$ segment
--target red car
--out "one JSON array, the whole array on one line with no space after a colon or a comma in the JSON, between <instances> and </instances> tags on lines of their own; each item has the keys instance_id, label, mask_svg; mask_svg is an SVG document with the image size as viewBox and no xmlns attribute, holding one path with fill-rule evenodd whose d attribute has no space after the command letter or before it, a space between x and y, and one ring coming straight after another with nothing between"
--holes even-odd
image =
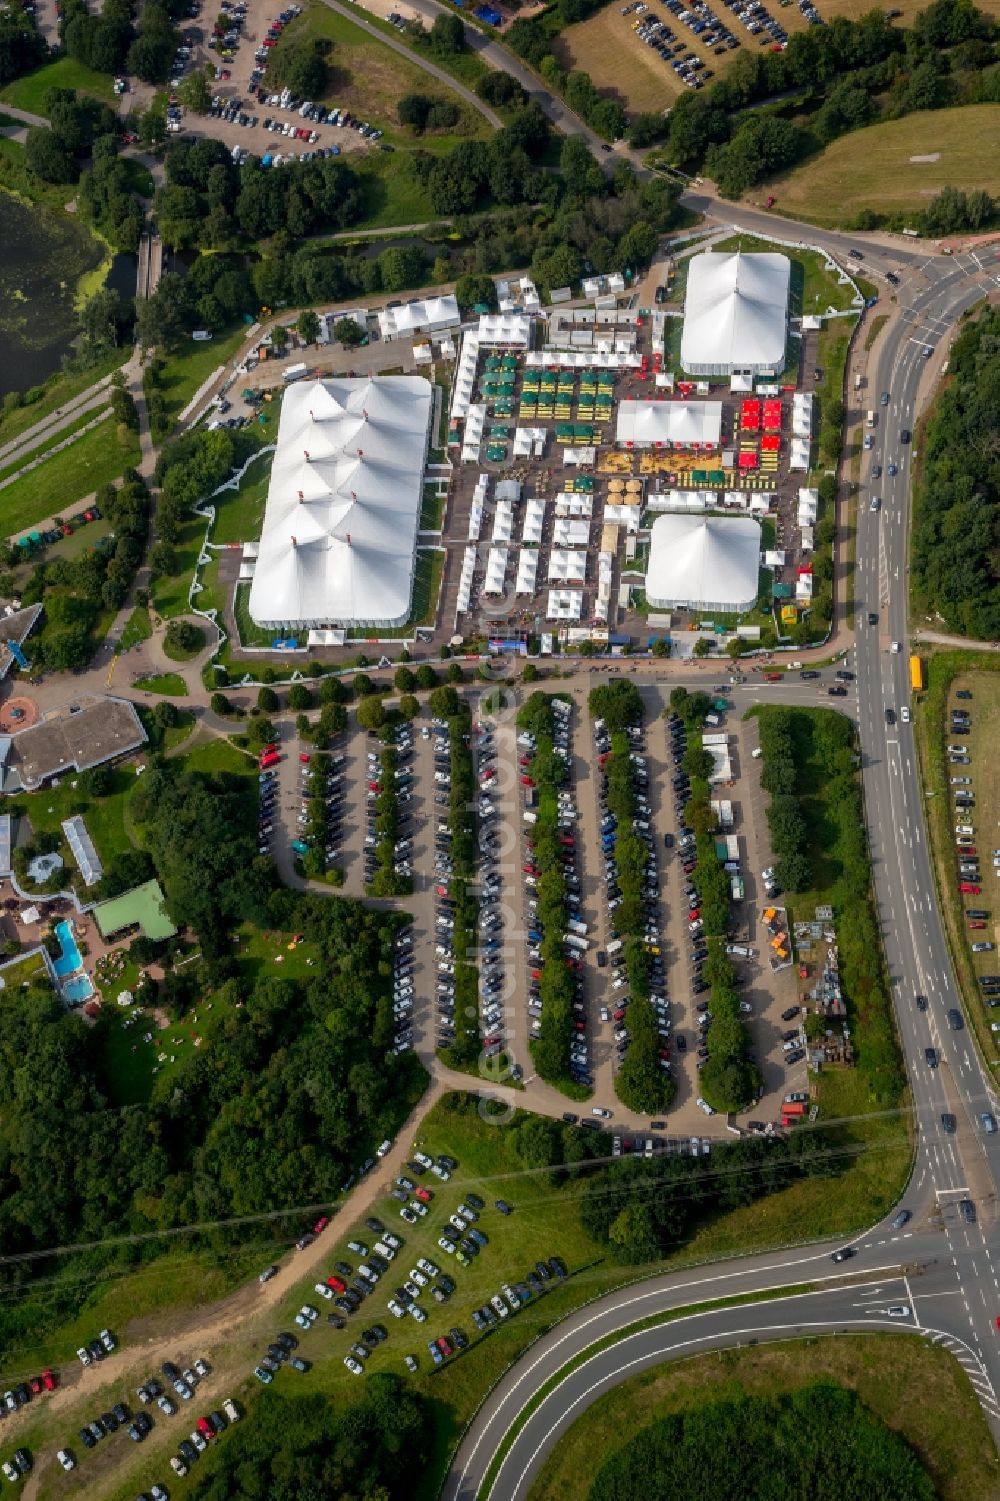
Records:
<instances>
[{"instance_id":1,"label":"red car","mask_svg":"<svg viewBox=\"0 0 1000 1501\"><path fill-rule=\"evenodd\" d=\"M332 1287L337 1293L344 1293L346 1290L346 1286L342 1280L335 1275L332 1274L325 1279L328 1286Z\"/></svg>"},{"instance_id":2,"label":"red car","mask_svg":"<svg viewBox=\"0 0 1000 1501\"><path fill-rule=\"evenodd\" d=\"M534 876L538 874L536 868L532 863L525 863L522 867L523 873Z\"/></svg>"},{"instance_id":3,"label":"red car","mask_svg":"<svg viewBox=\"0 0 1000 1501\"><path fill-rule=\"evenodd\" d=\"M959 892L965 894L981 894L982 889L980 885L965 882L959 883Z\"/></svg>"},{"instance_id":4,"label":"red car","mask_svg":"<svg viewBox=\"0 0 1000 1501\"><path fill-rule=\"evenodd\" d=\"M382 787L380 783L373 781L368 781L368 790L378 793L382 792Z\"/></svg>"},{"instance_id":5,"label":"red car","mask_svg":"<svg viewBox=\"0 0 1000 1501\"><path fill-rule=\"evenodd\" d=\"M57 1384L57 1378L50 1369L45 1369L42 1374L42 1379L45 1390L50 1391L54 1390Z\"/></svg>"},{"instance_id":6,"label":"red car","mask_svg":"<svg viewBox=\"0 0 1000 1501\"><path fill-rule=\"evenodd\" d=\"M278 752L278 747L277 743L270 743L262 747L260 754L262 756Z\"/></svg>"},{"instance_id":7,"label":"red car","mask_svg":"<svg viewBox=\"0 0 1000 1501\"><path fill-rule=\"evenodd\" d=\"M540 980L541 975L541 971L537 969L532 969L530 972L530 977L534 980Z\"/></svg>"},{"instance_id":8,"label":"red car","mask_svg":"<svg viewBox=\"0 0 1000 1501\"><path fill-rule=\"evenodd\" d=\"M968 923L968 927L973 930L984 930L987 925L985 921L978 920L980 921L972 921Z\"/></svg>"},{"instance_id":9,"label":"red car","mask_svg":"<svg viewBox=\"0 0 1000 1501\"><path fill-rule=\"evenodd\" d=\"M694 921L700 918L700 911L699 907L689 908L689 921Z\"/></svg>"},{"instance_id":10,"label":"red car","mask_svg":"<svg viewBox=\"0 0 1000 1501\"><path fill-rule=\"evenodd\" d=\"M304 765L310 764L311 756L306 753L300 753L299 758L300 763Z\"/></svg>"},{"instance_id":11,"label":"red car","mask_svg":"<svg viewBox=\"0 0 1000 1501\"><path fill-rule=\"evenodd\" d=\"M624 1008L619 1008L613 1012L613 1019L616 1021L622 1021L625 1017L626 1012Z\"/></svg>"},{"instance_id":12,"label":"red car","mask_svg":"<svg viewBox=\"0 0 1000 1501\"><path fill-rule=\"evenodd\" d=\"M523 756L519 758L519 764L523 767L528 767L531 763L531 758L527 756Z\"/></svg>"},{"instance_id":13,"label":"red car","mask_svg":"<svg viewBox=\"0 0 1000 1501\"><path fill-rule=\"evenodd\" d=\"M414 1196L423 1203L430 1203L433 1197L432 1191L422 1186L418 1186L414 1191Z\"/></svg>"},{"instance_id":14,"label":"red car","mask_svg":"<svg viewBox=\"0 0 1000 1501\"><path fill-rule=\"evenodd\" d=\"M448 897L448 888L445 886L440 884L435 886L435 894L441 897Z\"/></svg>"},{"instance_id":15,"label":"red car","mask_svg":"<svg viewBox=\"0 0 1000 1501\"><path fill-rule=\"evenodd\" d=\"M42 1392L43 1388L42 1378L39 1375L30 1379L29 1384L32 1393L36 1395Z\"/></svg>"},{"instance_id":16,"label":"red car","mask_svg":"<svg viewBox=\"0 0 1000 1501\"><path fill-rule=\"evenodd\" d=\"M198 1430L205 1439L212 1439L216 1436L215 1431L211 1424L206 1417L202 1416L197 1421L197 1426Z\"/></svg>"},{"instance_id":17,"label":"red car","mask_svg":"<svg viewBox=\"0 0 1000 1501\"><path fill-rule=\"evenodd\" d=\"M323 1232L330 1222L328 1217L322 1215L318 1220L313 1228L313 1233L317 1235Z\"/></svg>"},{"instance_id":18,"label":"red car","mask_svg":"<svg viewBox=\"0 0 1000 1501\"><path fill-rule=\"evenodd\" d=\"M452 1346L445 1336L438 1336L435 1342L443 1355L450 1356L453 1352Z\"/></svg>"}]
</instances>

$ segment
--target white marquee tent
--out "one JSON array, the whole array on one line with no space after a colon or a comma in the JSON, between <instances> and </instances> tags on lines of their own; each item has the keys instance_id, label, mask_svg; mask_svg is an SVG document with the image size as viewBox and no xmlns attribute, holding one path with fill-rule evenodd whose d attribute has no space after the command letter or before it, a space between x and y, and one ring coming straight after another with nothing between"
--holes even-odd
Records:
<instances>
[{"instance_id":1,"label":"white marquee tent","mask_svg":"<svg viewBox=\"0 0 1000 1501\"><path fill-rule=\"evenodd\" d=\"M504 547L490 547L487 560L486 576L483 588L484 594L495 596L503 593L507 566L508 550Z\"/></svg>"},{"instance_id":2,"label":"white marquee tent","mask_svg":"<svg viewBox=\"0 0 1000 1501\"><path fill-rule=\"evenodd\" d=\"M624 400L618 406L616 443L638 448L663 447L714 449L720 447L722 424L722 403L718 401L691 402L679 400Z\"/></svg>"},{"instance_id":3,"label":"white marquee tent","mask_svg":"<svg viewBox=\"0 0 1000 1501\"><path fill-rule=\"evenodd\" d=\"M432 387L425 379L411 375L361 379L332 379L295 384L284 394L259 551L249 601L250 616L261 628L285 631L337 625L397 627L410 613L418 525L432 401Z\"/></svg>"},{"instance_id":4,"label":"white marquee tent","mask_svg":"<svg viewBox=\"0 0 1000 1501\"><path fill-rule=\"evenodd\" d=\"M378 315L381 337L386 341L421 334L426 334L459 327L461 320L457 301L453 294L425 299L417 299L395 307L388 307L381 310Z\"/></svg>"},{"instance_id":5,"label":"white marquee tent","mask_svg":"<svg viewBox=\"0 0 1000 1501\"><path fill-rule=\"evenodd\" d=\"M741 613L752 608L757 598L761 535L760 524L751 518L674 514L658 516L651 529L650 552L645 585L648 603L657 610L678 607Z\"/></svg>"},{"instance_id":6,"label":"white marquee tent","mask_svg":"<svg viewBox=\"0 0 1000 1501\"><path fill-rule=\"evenodd\" d=\"M726 254L708 252L692 257L688 277L681 347L681 364L685 371L697 375L768 374L780 372L784 366L790 274L789 258L776 253L750 254L738 252Z\"/></svg>"},{"instance_id":7,"label":"white marquee tent","mask_svg":"<svg viewBox=\"0 0 1000 1501\"><path fill-rule=\"evenodd\" d=\"M539 558L538 552L532 549L524 549L519 553L515 590L515 594L520 595L532 596L535 592Z\"/></svg>"}]
</instances>

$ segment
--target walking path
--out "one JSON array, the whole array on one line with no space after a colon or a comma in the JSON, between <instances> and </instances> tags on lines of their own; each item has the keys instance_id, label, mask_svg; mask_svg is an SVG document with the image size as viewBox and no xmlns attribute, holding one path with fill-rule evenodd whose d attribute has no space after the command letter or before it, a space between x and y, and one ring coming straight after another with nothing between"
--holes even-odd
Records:
<instances>
[{"instance_id":1,"label":"walking path","mask_svg":"<svg viewBox=\"0 0 1000 1501\"><path fill-rule=\"evenodd\" d=\"M0 466L5 468L50 439L85 413L108 402L112 375L107 375L78 395L70 399L61 407L43 416L17 436L0 445ZM122 368L128 369L127 362Z\"/></svg>"}]
</instances>

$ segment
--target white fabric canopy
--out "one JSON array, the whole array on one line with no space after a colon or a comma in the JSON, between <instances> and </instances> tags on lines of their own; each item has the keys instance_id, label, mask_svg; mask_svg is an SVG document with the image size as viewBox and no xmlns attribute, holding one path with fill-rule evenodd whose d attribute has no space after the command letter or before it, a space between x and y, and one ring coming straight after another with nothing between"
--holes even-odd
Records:
<instances>
[{"instance_id":1,"label":"white fabric canopy","mask_svg":"<svg viewBox=\"0 0 1000 1501\"><path fill-rule=\"evenodd\" d=\"M718 448L721 442L722 406L721 401L654 401L626 400L619 403L616 432L616 442L642 448L656 445L689 447L696 446L708 449Z\"/></svg>"},{"instance_id":2,"label":"white fabric canopy","mask_svg":"<svg viewBox=\"0 0 1000 1501\"><path fill-rule=\"evenodd\" d=\"M581 619L583 596L582 591L569 589L554 589L549 591L546 612L547 618L558 620L577 620Z\"/></svg>"},{"instance_id":3,"label":"white fabric canopy","mask_svg":"<svg viewBox=\"0 0 1000 1501\"><path fill-rule=\"evenodd\" d=\"M432 401L432 386L421 377L394 376L363 379L332 379L295 384L284 393L259 553L249 600L250 617L262 628L290 629L353 624L402 625L410 612L417 528Z\"/></svg>"},{"instance_id":4,"label":"white fabric canopy","mask_svg":"<svg viewBox=\"0 0 1000 1501\"><path fill-rule=\"evenodd\" d=\"M536 498L527 500L523 525L522 542L531 545L540 545L542 540L545 509L545 502Z\"/></svg>"},{"instance_id":5,"label":"white fabric canopy","mask_svg":"<svg viewBox=\"0 0 1000 1501\"><path fill-rule=\"evenodd\" d=\"M487 561L486 577L483 589L484 594L491 595L501 594L504 588L508 551L505 547L490 548Z\"/></svg>"},{"instance_id":6,"label":"white fabric canopy","mask_svg":"<svg viewBox=\"0 0 1000 1501\"><path fill-rule=\"evenodd\" d=\"M587 552L583 551L568 550L553 548L550 553L548 571L549 581L568 581L583 580L586 575Z\"/></svg>"},{"instance_id":7,"label":"white fabric canopy","mask_svg":"<svg viewBox=\"0 0 1000 1501\"><path fill-rule=\"evenodd\" d=\"M725 254L707 252L692 258L688 276L681 347L681 367L694 374L768 373L782 371L785 360L786 326L791 264L786 256L774 253L748 254L738 252Z\"/></svg>"},{"instance_id":8,"label":"white fabric canopy","mask_svg":"<svg viewBox=\"0 0 1000 1501\"><path fill-rule=\"evenodd\" d=\"M760 525L750 518L668 514L658 517L652 527L645 590L649 604L655 608L686 607L741 613L751 608L757 599L761 533Z\"/></svg>"},{"instance_id":9,"label":"white fabric canopy","mask_svg":"<svg viewBox=\"0 0 1000 1501\"><path fill-rule=\"evenodd\" d=\"M530 548L520 551L515 587L515 594L520 595L532 596L535 591L539 559L539 554Z\"/></svg>"},{"instance_id":10,"label":"white fabric canopy","mask_svg":"<svg viewBox=\"0 0 1000 1501\"><path fill-rule=\"evenodd\" d=\"M437 297L413 300L397 307L388 307L381 310L378 317L382 338L387 340L458 327L461 321L457 301L453 294Z\"/></svg>"}]
</instances>

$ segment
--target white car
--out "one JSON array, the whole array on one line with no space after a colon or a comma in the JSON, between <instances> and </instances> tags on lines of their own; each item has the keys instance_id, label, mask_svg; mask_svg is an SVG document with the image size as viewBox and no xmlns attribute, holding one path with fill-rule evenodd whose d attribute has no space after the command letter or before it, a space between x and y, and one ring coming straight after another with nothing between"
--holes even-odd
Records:
<instances>
[{"instance_id":1,"label":"white car","mask_svg":"<svg viewBox=\"0 0 1000 1501\"><path fill-rule=\"evenodd\" d=\"M405 1316L405 1309L396 1299L390 1299L387 1305L388 1309L396 1318L401 1319Z\"/></svg>"},{"instance_id":2,"label":"white car","mask_svg":"<svg viewBox=\"0 0 1000 1501\"><path fill-rule=\"evenodd\" d=\"M303 1305L300 1312L305 1319L310 1323L315 1322L319 1316L318 1310L310 1305Z\"/></svg>"},{"instance_id":3,"label":"white car","mask_svg":"<svg viewBox=\"0 0 1000 1501\"><path fill-rule=\"evenodd\" d=\"M413 1161L417 1162L422 1168L428 1169L432 1167L432 1159L424 1153L416 1152L413 1156Z\"/></svg>"},{"instance_id":4,"label":"white car","mask_svg":"<svg viewBox=\"0 0 1000 1501\"><path fill-rule=\"evenodd\" d=\"M408 1206L412 1213L419 1218L425 1217L428 1212L427 1205L418 1200L412 1200Z\"/></svg>"},{"instance_id":5,"label":"white car","mask_svg":"<svg viewBox=\"0 0 1000 1501\"><path fill-rule=\"evenodd\" d=\"M344 1358L344 1364L351 1373L359 1376L363 1375L364 1369L360 1363L350 1355Z\"/></svg>"},{"instance_id":6,"label":"white car","mask_svg":"<svg viewBox=\"0 0 1000 1501\"><path fill-rule=\"evenodd\" d=\"M89 1366L92 1362L92 1356L86 1348L80 1347L76 1352L79 1359L84 1366Z\"/></svg>"},{"instance_id":7,"label":"white car","mask_svg":"<svg viewBox=\"0 0 1000 1501\"><path fill-rule=\"evenodd\" d=\"M13 1483L16 1483L20 1478L19 1472L13 1464L9 1461L5 1461L2 1465L2 1471L6 1478Z\"/></svg>"},{"instance_id":8,"label":"white car","mask_svg":"<svg viewBox=\"0 0 1000 1501\"><path fill-rule=\"evenodd\" d=\"M100 1333L99 1337L106 1351L113 1352L116 1347L116 1343L108 1329L103 1329Z\"/></svg>"},{"instance_id":9,"label":"white car","mask_svg":"<svg viewBox=\"0 0 1000 1501\"><path fill-rule=\"evenodd\" d=\"M374 1248L375 1252L391 1262L395 1256L395 1250L388 1244L386 1240L375 1241Z\"/></svg>"},{"instance_id":10,"label":"white car","mask_svg":"<svg viewBox=\"0 0 1000 1501\"><path fill-rule=\"evenodd\" d=\"M431 1163L431 1170L442 1182L446 1182L450 1180L450 1172L437 1163Z\"/></svg>"},{"instance_id":11,"label":"white car","mask_svg":"<svg viewBox=\"0 0 1000 1501\"><path fill-rule=\"evenodd\" d=\"M207 1362L203 1358L199 1358L194 1361L194 1369L197 1375L202 1378L207 1377L210 1373L210 1368Z\"/></svg>"},{"instance_id":12,"label":"white car","mask_svg":"<svg viewBox=\"0 0 1000 1501\"><path fill-rule=\"evenodd\" d=\"M428 1278L421 1270L413 1269L410 1274L409 1280L418 1287L422 1288L428 1286Z\"/></svg>"},{"instance_id":13,"label":"white car","mask_svg":"<svg viewBox=\"0 0 1000 1501\"><path fill-rule=\"evenodd\" d=\"M439 1268L432 1262L422 1257L418 1259L417 1266L430 1277L439 1275Z\"/></svg>"},{"instance_id":14,"label":"white car","mask_svg":"<svg viewBox=\"0 0 1000 1501\"><path fill-rule=\"evenodd\" d=\"M171 1457L169 1462L172 1469L179 1478L183 1478L187 1473L187 1467L184 1461L177 1455Z\"/></svg>"},{"instance_id":15,"label":"white car","mask_svg":"<svg viewBox=\"0 0 1000 1501\"><path fill-rule=\"evenodd\" d=\"M314 1285L314 1291L326 1300L332 1300L333 1296L333 1289L328 1286L324 1283L319 1282Z\"/></svg>"},{"instance_id":16,"label":"white car","mask_svg":"<svg viewBox=\"0 0 1000 1501\"><path fill-rule=\"evenodd\" d=\"M63 1469L67 1471L72 1470L75 1466L76 1462L72 1455L65 1449L60 1449L57 1453L57 1458Z\"/></svg>"},{"instance_id":17,"label":"white car","mask_svg":"<svg viewBox=\"0 0 1000 1501\"><path fill-rule=\"evenodd\" d=\"M427 1316L423 1309L414 1303L410 1307L408 1311L417 1323L423 1323L427 1321Z\"/></svg>"},{"instance_id":18,"label":"white car","mask_svg":"<svg viewBox=\"0 0 1000 1501\"><path fill-rule=\"evenodd\" d=\"M714 1108L702 1097L697 1097L696 1102L699 1109L707 1116L711 1116L716 1113Z\"/></svg>"},{"instance_id":19,"label":"white car","mask_svg":"<svg viewBox=\"0 0 1000 1501\"><path fill-rule=\"evenodd\" d=\"M191 1442L199 1453L204 1452L207 1447L205 1440L199 1431L196 1429L190 1433L189 1438Z\"/></svg>"},{"instance_id":20,"label":"white car","mask_svg":"<svg viewBox=\"0 0 1000 1501\"><path fill-rule=\"evenodd\" d=\"M437 1245L448 1255L454 1255L455 1247L450 1241L443 1237L438 1239Z\"/></svg>"}]
</instances>

